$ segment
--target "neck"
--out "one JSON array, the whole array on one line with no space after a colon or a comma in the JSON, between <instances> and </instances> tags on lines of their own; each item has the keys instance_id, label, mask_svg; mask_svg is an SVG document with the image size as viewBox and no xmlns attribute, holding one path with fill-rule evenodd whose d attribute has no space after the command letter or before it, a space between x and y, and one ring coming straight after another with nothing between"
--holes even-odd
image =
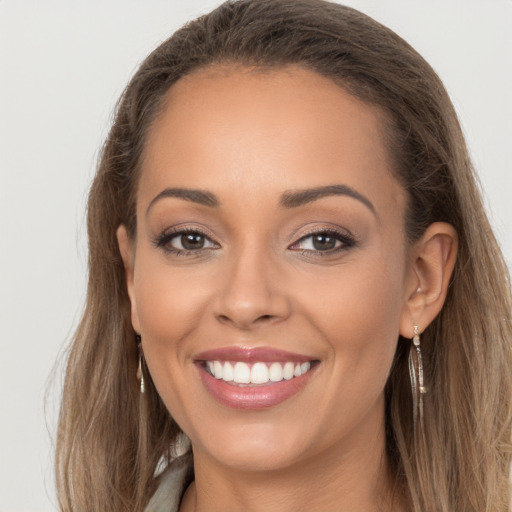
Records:
<instances>
[{"instance_id":1,"label":"neck","mask_svg":"<svg viewBox=\"0 0 512 512\"><path fill-rule=\"evenodd\" d=\"M330 449L328 453L322 452L287 467L266 471L251 471L229 468L207 457L199 451L194 451L195 480L185 494L180 512L221 512L241 510L249 512L297 512L317 510L324 512L397 512L405 510L395 489L386 454L384 426L384 421L371 437L359 430Z\"/></svg>"}]
</instances>

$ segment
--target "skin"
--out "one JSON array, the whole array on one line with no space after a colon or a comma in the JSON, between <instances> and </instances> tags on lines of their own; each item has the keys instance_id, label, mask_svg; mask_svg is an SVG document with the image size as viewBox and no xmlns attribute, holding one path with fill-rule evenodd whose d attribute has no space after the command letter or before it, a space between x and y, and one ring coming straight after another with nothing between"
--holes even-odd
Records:
<instances>
[{"instance_id":1,"label":"skin","mask_svg":"<svg viewBox=\"0 0 512 512\"><path fill-rule=\"evenodd\" d=\"M192 441L196 478L183 499L181 510L299 511L303 510L344 511L403 510L401 499L395 495L385 453L384 416L384 389L400 334L411 338L414 324L423 330L441 309L456 253L456 236L450 225L433 224L420 241L409 247L403 230L407 196L393 176L391 164L380 133L382 116L376 108L363 104L328 79L292 65L285 70L265 71L242 68L219 68L194 73L175 84L166 97L166 107L149 131L138 191L136 240L130 240L122 225L117 234L126 269L134 329L141 334L145 358L154 383L167 408ZM304 389L277 406L255 411L236 410L218 403L203 386L193 357L202 351L228 346L273 347L305 355L318 362ZM292 208L281 206L283 193L338 184L352 189L366 199L340 194L324 196ZM172 253L182 238L161 238L177 227L199 230L206 235L204 248L183 254ZM214 194L219 204L214 207L177 197L156 197L167 188L199 189ZM338 232L335 250L317 250L310 235L327 231Z\"/></svg>"}]
</instances>

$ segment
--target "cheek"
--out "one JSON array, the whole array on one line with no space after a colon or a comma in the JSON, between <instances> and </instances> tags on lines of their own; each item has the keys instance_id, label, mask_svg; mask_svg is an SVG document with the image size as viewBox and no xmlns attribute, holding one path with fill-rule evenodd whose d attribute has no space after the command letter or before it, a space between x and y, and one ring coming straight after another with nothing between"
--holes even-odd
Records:
<instances>
[{"instance_id":1,"label":"cheek","mask_svg":"<svg viewBox=\"0 0 512 512\"><path fill-rule=\"evenodd\" d=\"M399 332L400 319L403 307L403 292L404 272L403 261L391 259L387 261L379 258L374 261L354 261L334 274L328 279L311 281L309 294L303 296L304 312L311 318L321 335L329 346L331 357L327 358L330 372L338 376L339 386L351 390L352 398L359 399L370 393L372 399L382 392L388 376L396 348Z\"/></svg>"},{"instance_id":2,"label":"cheek","mask_svg":"<svg viewBox=\"0 0 512 512\"><path fill-rule=\"evenodd\" d=\"M198 332L206 310L211 301L210 296L210 286L205 285L204 276L198 273L185 272L181 269L167 265L158 257L141 250L135 272L135 295L137 316L139 322L145 359L154 383L167 408L174 412L182 409L180 394L172 390L187 389L185 370L191 365L191 355L194 350L193 340L198 336ZM175 419L179 422L179 414Z\"/></svg>"},{"instance_id":3,"label":"cheek","mask_svg":"<svg viewBox=\"0 0 512 512\"><path fill-rule=\"evenodd\" d=\"M398 335L399 319L403 308L404 280L405 275L403 261L400 257L394 258L381 253L376 258L356 255L349 263L320 276L312 276L306 285L298 288L297 293L302 293L302 302L308 304L307 309L315 311L315 317L327 328L338 334L350 333L355 342L364 333L372 332L377 339L380 332L384 337L390 333ZM299 292L301 287L307 293Z\"/></svg>"},{"instance_id":4,"label":"cheek","mask_svg":"<svg viewBox=\"0 0 512 512\"><path fill-rule=\"evenodd\" d=\"M141 253L140 265L136 267L135 276L135 296L137 313L143 338L154 343L162 343L167 347L179 345L180 340L185 337L199 325L210 296L209 287L205 285L203 276L198 273L190 273L163 263L159 258L152 255L146 257Z\"/></svg>"}]
</instances>

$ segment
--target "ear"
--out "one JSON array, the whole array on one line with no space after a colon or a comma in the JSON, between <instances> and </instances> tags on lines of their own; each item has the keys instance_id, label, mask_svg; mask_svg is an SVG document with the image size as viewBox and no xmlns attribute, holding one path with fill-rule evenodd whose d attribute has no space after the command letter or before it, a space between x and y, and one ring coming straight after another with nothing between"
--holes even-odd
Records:
<instances>
[{"instance_id":1,"label":"ear","mask_svg":"<svg viewBox=\"0 0 512 512\"><path fill-rule=\"evenodd\" d=\"M422 237L410 248L408 270L406 282L405 301L400 323L400 334L407 338L412 338L414 325L419 327L420 332L424 331L441 310L445 301L450 280L454 267L457 255L458 241L457 233L452 225L442 222L436 222L429 226Z\"/></svg>"},{"instance_id":2,"label":"ear","mask_svg":"<svg viewBox=\"0 0 512 512\"><path fill-rule=\"evenodd\" d=\"M120 225L117 230L116 234L120 253L124 264L127 290L131 304L131 311L132 325L136 333L140 333L140 325L137 310L134 287L135 243L129 236L126 228L124 225Z\"/></svg>"}]
</instances>

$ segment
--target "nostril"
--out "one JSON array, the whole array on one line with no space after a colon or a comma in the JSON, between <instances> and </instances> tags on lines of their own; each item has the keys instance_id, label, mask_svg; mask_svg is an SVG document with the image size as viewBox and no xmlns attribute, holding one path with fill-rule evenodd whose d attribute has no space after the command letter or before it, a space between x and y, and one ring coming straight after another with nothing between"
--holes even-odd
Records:
<instances>
[{"instance_id":1,"label":"nostril","mask_svg":"<svg viewBox=\"0 0 512 512\"><path fill-rule=\"evenodd\" d=\"M252 319L232 318L228 315L222 314L218 314L217 318L220 322L228 324L233 324L241 328L248 328L252 324L253 326L259 324L271 323L276 317L273 315L267 314L258 316Z\"/></svg>"},{"instance_id":2,"label":"nostril","mask_svg":"<svg viewBox=\"0 0 512 512\"><path fill-rule=\"evenodd\" d=\"M270 315L263 315L256 319L258 320L255 321L267 321L272 319L272 316Z\"/></svg>"}]
</instances>

